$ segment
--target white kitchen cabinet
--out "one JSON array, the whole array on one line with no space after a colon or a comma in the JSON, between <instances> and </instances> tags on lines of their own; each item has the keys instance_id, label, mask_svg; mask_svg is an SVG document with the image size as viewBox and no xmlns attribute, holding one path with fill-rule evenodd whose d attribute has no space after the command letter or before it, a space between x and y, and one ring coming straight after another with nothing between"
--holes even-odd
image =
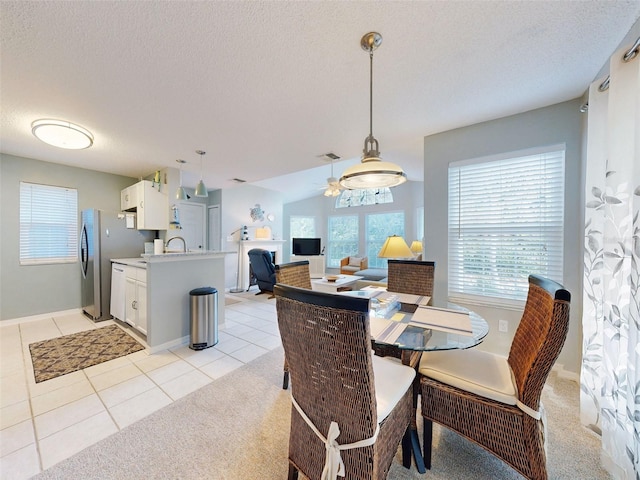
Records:
<instances>
[{"instance_id":1,"label":"white kitchen cabinet","mask_svg":"<svg viewBox=\"0 0 640 480\"><path fill-rule=\"evenodd\" d=\"M137 223L136 228L142 230L167 230L169 225L169 217L168 196L166 192L159 191L151 181L143 180L121 191L121 209L127 211L136 211Z\"/></svg>"},{"instance_id":2,"label":"white kitchen cabinet","mask_svg":"<svg viewBox=\"0 0 640 480\"><path fill-rule=\"evenodd\" d=\"M114 262L112 265L111 289L110 308L110 314L116 319L124 321L125 317L125 304L126 306L125 295L126 281L125 266Z\"/></svg>"},{"instance_id":3,"label":"white kitchen cabinet","mask_svg":"<svg viewBox=\"0 0 640 480\"><path fill-rule=\"evenodd\" d=\"M127 266L125 268L126 279L125 290L125 322L132 326L144 334L147 335L147 269Z\"/></svg>"}]
</instances>

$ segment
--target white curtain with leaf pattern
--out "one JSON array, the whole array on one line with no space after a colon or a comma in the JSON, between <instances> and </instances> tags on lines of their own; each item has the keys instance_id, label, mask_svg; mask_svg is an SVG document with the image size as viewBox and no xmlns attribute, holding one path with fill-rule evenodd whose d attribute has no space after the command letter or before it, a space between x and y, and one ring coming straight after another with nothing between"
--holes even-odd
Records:
<instances>
[{"instance_id":1,"label":"white curtain with leaf pattern","mask_svg":"<svg viewBox=\"0 0 640 480\"><path fill-rule=\"evenodd\" d=\"M603 463L615 478L640 479L640 315L639 311L640 249L640 55L626 61L622 58L629 50L630 45L614 54L610 60L609 88L601 92L602 79L591 85L589 95L586 185L583 328L583 353L581 373L581 417L583 424L602 433Z\"/></svg>"}]
</instances>

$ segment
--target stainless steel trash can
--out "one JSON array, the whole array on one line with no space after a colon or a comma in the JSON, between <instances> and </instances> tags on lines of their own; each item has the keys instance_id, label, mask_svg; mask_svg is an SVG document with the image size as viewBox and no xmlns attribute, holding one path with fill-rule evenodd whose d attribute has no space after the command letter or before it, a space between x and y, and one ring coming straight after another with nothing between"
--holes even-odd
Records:
<instances>
[{"instance_id":1,"label":"stainless steel trash can","mask_svg":"<svg viewBox=\"0 0 640 480\"><path fill-rule=\"evenodd\" d=\"M190 330L190 348L196 350L200 350L211 347L218 343L218 294L217 289L210 287L203 287L190 290L190 313L191 317Z\"/></svg>"}]
</instances>

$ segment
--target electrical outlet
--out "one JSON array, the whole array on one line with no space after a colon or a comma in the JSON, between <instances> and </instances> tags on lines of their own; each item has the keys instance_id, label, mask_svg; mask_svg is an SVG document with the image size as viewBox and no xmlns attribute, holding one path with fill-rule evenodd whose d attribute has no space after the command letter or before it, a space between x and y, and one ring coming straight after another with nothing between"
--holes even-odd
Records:
<instances>
[{"instance_id":1,"label":"electrical outlet","mask_svg":"<svg viewBox=\"0 0 640 480\"><path fill-rule=\"evenodd\" d=\"M226 241L229 242L233 242L233 237L234 236L230 235L228 237L227 235Z\"/></svg>"},{"instance_id":2,"label":"electrical outlet","mask_svg":"<svg viewBox=\"0 0 640 480\"><path fill-rule=\"evenodd\" d=\"M499 320L499 323L498 328L499 332L506 333L508 332L508 322L505 320Z\"/></svg>"}]
</instances>

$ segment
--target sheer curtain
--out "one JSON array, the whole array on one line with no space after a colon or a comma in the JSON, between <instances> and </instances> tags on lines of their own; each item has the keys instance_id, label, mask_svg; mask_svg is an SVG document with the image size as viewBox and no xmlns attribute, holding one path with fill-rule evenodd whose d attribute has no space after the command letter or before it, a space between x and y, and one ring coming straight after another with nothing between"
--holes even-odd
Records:
<instances>
[{"instance_id":1,"label":"sheer curtain","mask_svg":"<svg viewBox=\"0 0 640 480\"><path fill-rule=\"evenodd\" d=\"M639 39L636 43L615 53L610 60L610 76L591 85L589 93L586 183L583 330L583 354L581 372L581 419L584 424L602 433L603 463L615 478L640 478L640 316L639 311L640 251L640 71Z\"/></svg>"}]
</instances>

